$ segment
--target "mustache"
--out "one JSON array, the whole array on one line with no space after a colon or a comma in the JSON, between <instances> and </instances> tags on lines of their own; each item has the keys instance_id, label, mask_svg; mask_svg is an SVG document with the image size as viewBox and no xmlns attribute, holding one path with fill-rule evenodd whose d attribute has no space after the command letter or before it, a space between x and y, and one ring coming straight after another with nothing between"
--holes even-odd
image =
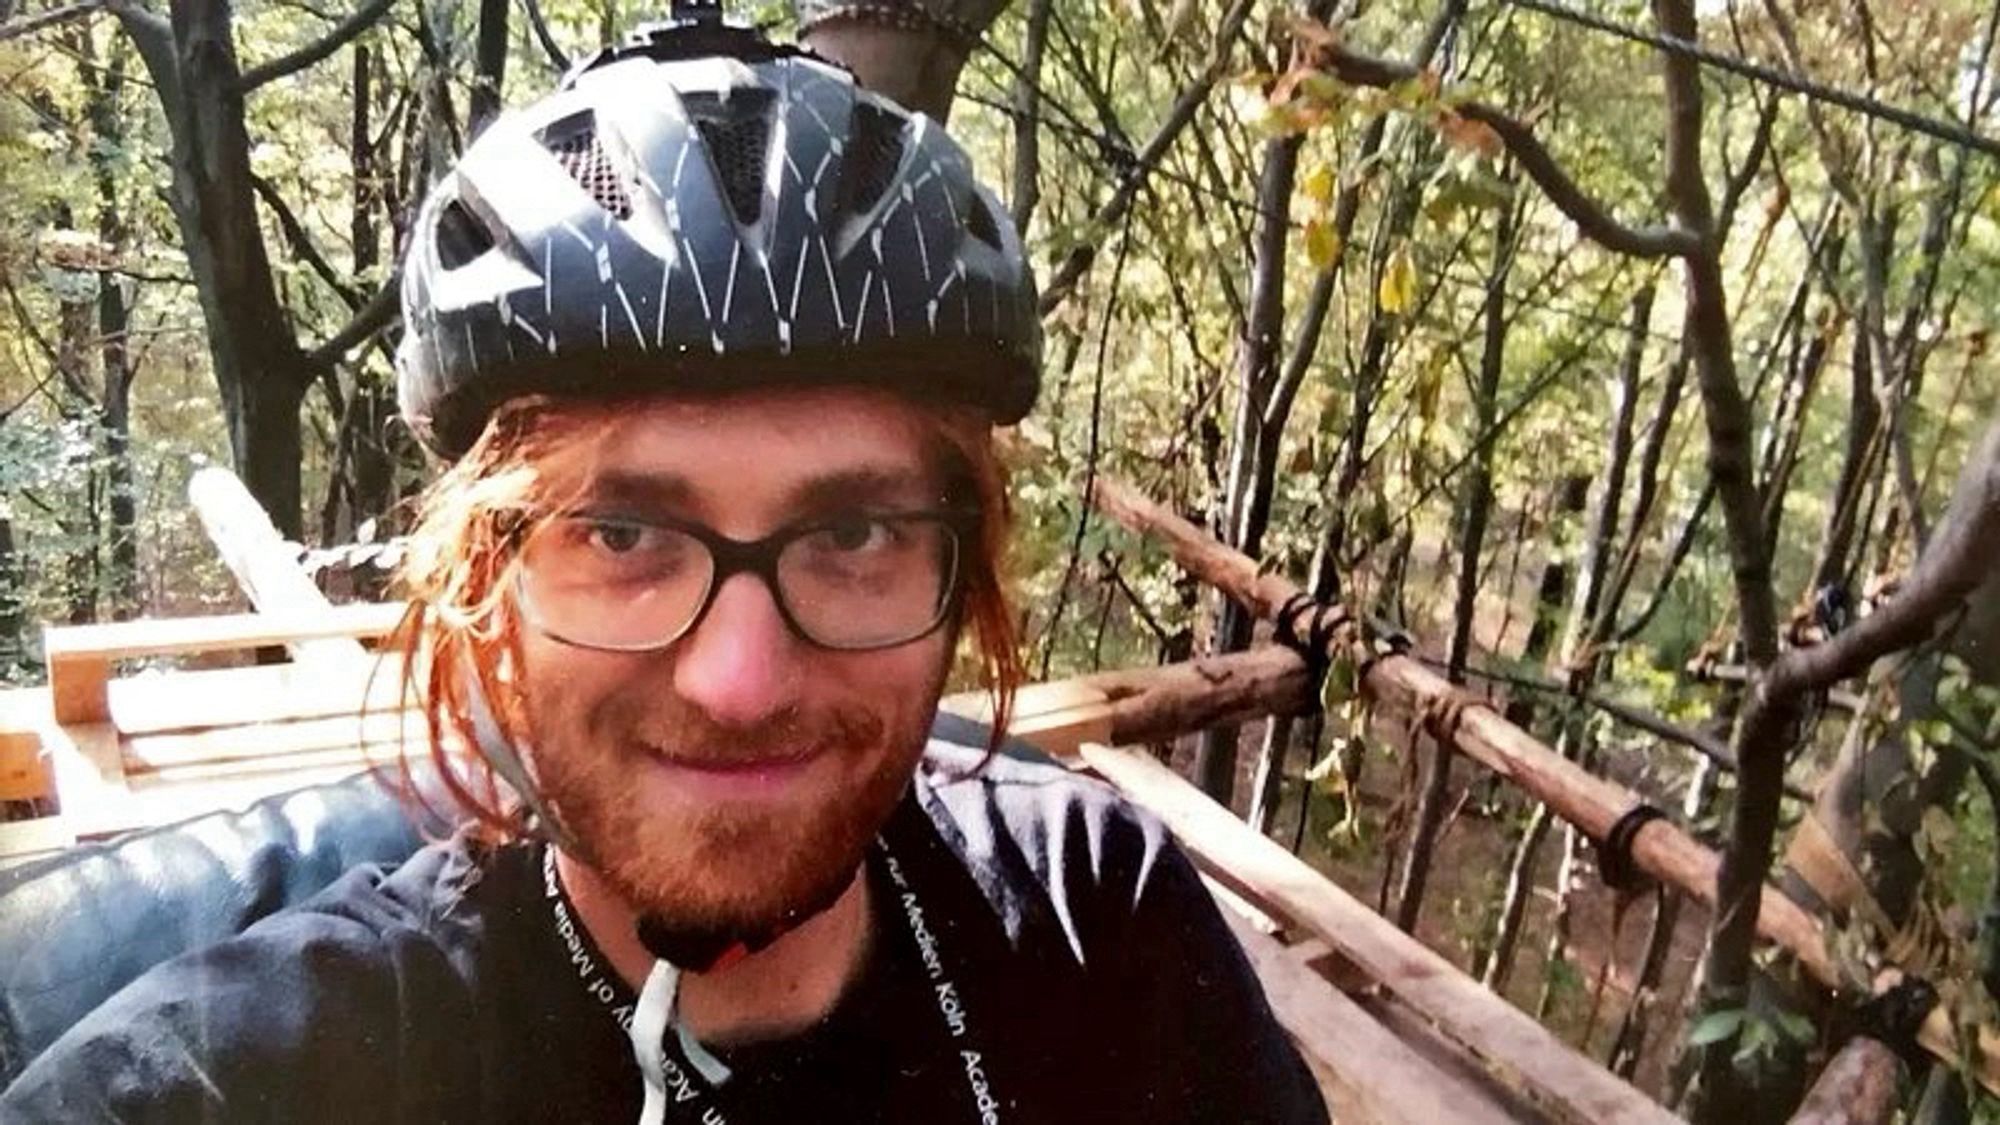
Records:
<instances>
[{"instance_id":1,"label":"mustache","mask_svg":"<svg viewBox=\"0 0 2000 1125\"><path fill-rule=\"evenodd\" d=\"M778 761L801 759L827 752L857 751L879 744L886 735L887 719L870 709L851 706L835 706L815 709L789 708L753 724L718 723L701 709L676 701L663 709L655 708L631 729L639 742L673 759L717 765L745 765L765 760Z\"/></svg>"}]
</instances>

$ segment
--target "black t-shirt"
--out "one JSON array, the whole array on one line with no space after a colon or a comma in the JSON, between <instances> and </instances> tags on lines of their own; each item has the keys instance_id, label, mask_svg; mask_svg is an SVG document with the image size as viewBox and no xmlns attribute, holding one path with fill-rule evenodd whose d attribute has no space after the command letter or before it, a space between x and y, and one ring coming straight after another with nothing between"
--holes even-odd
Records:
<instances>
[{"instance_id":1,"label":"black t-shirt","mask_svg":"<svg viewBox=\"0 0 2000 1125\"><path fill-rule=\"evenodd\" d=\"M692 1056L666 1035L667 1122L700 1122L1323 1122L1326 1113L1310 1075L1271 1015L1255 978L1194 871L1157 822L1131 809L1106 788L1050 765L995 758L934 741L914 784L867 858L875 936L863 971L824 1021L792 1038ZM306 904L264 920L234 939L164 964L120 992L35 1060L0 1099L0 1121L343 1122L638 1122L645 1088L624 1026L635 1000L566 909L535 843L483 849L461 839L425 848L393 872L354 870Z\"/></svg>"}]
</instances>

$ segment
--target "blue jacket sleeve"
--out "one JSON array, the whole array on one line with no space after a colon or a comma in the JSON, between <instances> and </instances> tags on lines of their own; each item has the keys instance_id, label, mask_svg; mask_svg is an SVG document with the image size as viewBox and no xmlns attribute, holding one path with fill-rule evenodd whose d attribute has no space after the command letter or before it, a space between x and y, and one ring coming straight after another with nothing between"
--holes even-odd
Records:
<instances>
[{"instance_id":1,"label":"blue jacket sleeve","mask_svg":"<svg viewBox=\"0 0 2000 1125\"><path fill-rule=\"evenodd\" d=\"M451 1119L469 1064L441 1028L466 1027L472 1005L446 952L430 935L376 903L348 901L339 913L304 909L272 916L234 939L167 962L127 986L50 1046L0 1096L0 1122L286 1122Z\"/></svg>"}]
</instances>

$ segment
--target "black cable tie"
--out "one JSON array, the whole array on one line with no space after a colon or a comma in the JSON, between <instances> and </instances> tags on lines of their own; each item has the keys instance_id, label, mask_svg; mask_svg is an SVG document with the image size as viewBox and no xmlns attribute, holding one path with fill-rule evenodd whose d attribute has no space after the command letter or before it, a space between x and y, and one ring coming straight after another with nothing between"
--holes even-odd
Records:
<instances>
[{"instance_id":1,"label":"black cable tie","mask_svg":"<svg viewBox=\"0 0 2000 1125\"><path fill-rule=\"evenodd\" d=\"M1280 608L1273 619L1275 641L1295 652L1305 664L1308 680L1309 714L1319 713L1324 682L1332 663L1330 647L1337 634L1354 620L1343 606L1320 602L1304 592L1293 594ZM1298 629L1302 618L1308 623L1303 634Z\"/></svg>"},{"instance_id":2,"label":"black cable tie","mask_svg":"<svg viewBox=\"0 0 2000 1125\"><path fill-rule=\"evenodd\" d=\"M1643 827L1652 821L1667 819L1667 814L1657 806L1642 801L1629 809L1616 820L1597 847L1599 873L1602 882L1614 891L1627 892L1637 890L1644 886L1647 876L1638 866L1632 852L1632 844Z\"/></svg>"},{"instance_id":3,"label":"black cable tie","mask_svg":"<svg viewBox=\"0 0 2000 1125\"><path fill-rule=\"evenodd\" d=\"M1930 1056L1918 1040L1918 1034L1928 1015L1940 1000L1937 990L1927 979L1907 973L1900 982L1863 1002L1855 1009L1856 1033L1879 1041L1896 1053L1913 1073L1920 1073Z\"/></svg>"}]
</instances>

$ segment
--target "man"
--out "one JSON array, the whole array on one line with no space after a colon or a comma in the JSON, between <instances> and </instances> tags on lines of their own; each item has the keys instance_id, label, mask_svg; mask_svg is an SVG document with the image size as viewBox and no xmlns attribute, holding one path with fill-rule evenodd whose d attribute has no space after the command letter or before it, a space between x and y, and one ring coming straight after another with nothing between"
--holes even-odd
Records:
<instances>
[{"instance_id":1,"label":"man","mask_svg":"<svg viewBox=\"0 0 2000 1125\"><path fill-rule=\"evenodd\" d=\"M0 1105L5 1121L1323 1121L1323 1103L1193 871L1157 824L1050 764L930 738L959 635L969 633L1002 717L1020 673L999 573L1007 505L990 429L1018 419L1035 397L1039 343L1033 293L1016 234L949 137L810 57L704 18L653 29L581 66L554 95L493 125L431 196L412 234L400 368L404 411L432 449L457 462L427 495L404 577L418 609L407 637L438 776L470 826L393 872L355 871L310 903L149 973L33 1063Z\"/></svg>"}]
</instances>

